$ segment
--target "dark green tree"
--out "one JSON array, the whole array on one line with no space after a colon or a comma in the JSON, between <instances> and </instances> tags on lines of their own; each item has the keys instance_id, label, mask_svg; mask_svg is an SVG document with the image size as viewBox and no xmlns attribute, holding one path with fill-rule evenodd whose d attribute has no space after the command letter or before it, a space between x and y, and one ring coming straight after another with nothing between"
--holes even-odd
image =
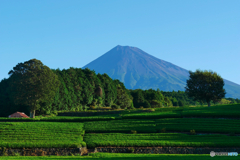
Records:
<instances>
[{"instance_id":1,"label":"dark green tree","mask_svg":"<svg viewBox=\"0 0 240 160\"><path fill-rule=\"evenodd\" d=\"M10 76L10 86L9 90L11 100L16 104L22 104L30 107L30 117L33 118L35 117L35 110L39 109L40 107L39 103L44 102L53 101L53 99L58 88L60 84L59 79L58 81L58 76L52 72L50 68L44 65L43 65L41 61L36 59L32 59L23 63L19 63L8 73Z\"/></svg>"},{"instance_id":2,"label":"dark green tree","mask_svg":"<svg viewBox=\"0 0 240 160\"><path fill-rule=\"evenodd\" d=\"M131 91L131 94L133 98L133 103L135 108L141 108L139 107L143 106L144 101L145 101L143 93L143 90L139 89L138 89Z\"/></svg>"},{"instance_id":3,"label":"dark green tree","mask_svg":"<svg viewBox=\"0 0 240 160\"><path fill-rule=\"evenodd\" d=\"M132 103L132 99L130 97L126 92L126 90L124 90L120 84L118 84L117 89L117 99L116 104L122 108L120 109L125 109L130 108Z\"/></svg>"},{"instance_id":4,"label":"dark green tree","mask_svg":"<svg viewBox=\"0 0 240 160\"><path fill-rule=\"evenodd\" d=\"M206 71L196 70L196 72L193 72L189 71L190 77L187 81L187 84L185 88L187 90L185 91L189 97L193 97L195 101L206 101L208 105L208 107L210 107L210 103L211 101L215 102L220 101L223 97L224 99L226 92L224 88L223 90L224 83L223 79L215 72L210 71Z\"/></svg>"},{"instance_id":5,"label":"dark green tree","mask_svg":"<svg viewBox=\"0 0 240 160\"><path fill-rule=\"evenodd\" d=\"M164 105L167 107L172 107L173 106L172 102L169 97L164 97Z\"/></svg>"},{"instance_id":6,"label":"dark green tree","mask_svg":"<svg viewBox=\"0 0 240 160\"><path fill-rule=\"evenodd\" d=\"M84 82L83 91L84 96L83 99L83 104L84 106L89 105L91 104L93 100L94 90L93 86L92 86L88 80L87 78Z\"/></svg>"},{"instance_id":7,"label":"dark green tree","mask_svg":"<svg viewBox=\"0 0 240 160\"><path fill-rule=\"evenodd\" d=\"M172 103L174 103L173 105L175 104L176 105L176 101L174 99L174 97L177 101L177 102L181 100L187 102L184 104L189 105L195 105L199 104L198 102L193 100L194 99L190 97L184 92L186 91L170 92L162 91L162 94L166 97L170 97L168 98L172 97L171 102L172 100ZM173 101L175 101L175 103L174 102Z\"/></svg>"},{"instance_id":8,"label":"dark green tree","mask_svg":"<svg viewBox=\"0 0 240 160\"><path fill-rule=\"evenodd\" d=\"M185 102L183 100L179 100L178 103L180 107L181 105L181 107L185 105Z\"/></svg>"},{"instance_id":9,"label":"dark green tree","mask_svg":"<svg viewBox=\"0 0 240 160\"><path fill-rule=\"evenodd\" d=\"M99 74L97 75L102 84L103 88L102 88L104 92L103 93L103 99L104 97L103 105L104 103L106 107L107 106L111 107L112 103L113 105L115 101L116 103L117 95L117 87L113 80L105 73L102 75Z\"/></svg>"},{"instance_id":10,"label":"dark green tree","mask_svg":"<svg viewBox=\"0 0 240 160\"><path fill-rule=\"evenodd\" d=\"M179 104L176 98L174 98L176 97L172 98L172 102L173 106L179 106Z\"/></svg>"},{"instance_id":11,"label":"dark green tree","mask_svg":"<svg viewBox=\"0 0 240 160\"><path fill-rule=\"evenodd\" d=\"M0 117L7 117L11 114L17 111L21 112L25 112L25 113L29 112L29 110L27 106L21 105L15 105L11 100L9 96L9 94L8 90L10 85L9 83L9 79L3 79L0 83Z\"/></svg>"},{"instance_id":12,"label":"dark green tree","mask_svg":"<svg viewBox=\"0 0 240 160\"><path fill-rule=\"evenodd\" d=\"M143 104L143 107L146 108L151 108L151 105L146 99Z\"/></svg>"}]
</instances>

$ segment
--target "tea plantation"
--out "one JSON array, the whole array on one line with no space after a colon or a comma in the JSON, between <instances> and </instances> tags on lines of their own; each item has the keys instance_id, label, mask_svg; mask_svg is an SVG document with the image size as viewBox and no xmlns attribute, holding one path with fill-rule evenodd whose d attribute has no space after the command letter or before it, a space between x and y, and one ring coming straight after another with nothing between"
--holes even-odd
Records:
<instances>
[{"instance_id":1,"label":"tea plantation","mask_svg":"<svg viewBox=\"0 0 240 160\"><path fill-rule=\"evenodd\" d=\"M168 146L173 147L220 147L240 148L240 104L222 105L207 107L160 108L147 112L137 113L133 111L124 111L118 114L110 115L100 115L88 117L70 117L60 116L45 118L47 117L38 117L34 119L4 118L0 118L0 146L2 151L6 148L75 148L86 147L92 149L99 147L164 147ZM29 157L7 155L0 157L0 159L77 159L81 158L86 159L165 159L187 160L194 159L198 160L207 159L212 159L209 154L138 154L134 153L92 153L88 152L88 156L73 155L71 156L49 156ZM220 159L239 159L239 156L227 157L216 156Z\"/></svg>"}]
</instances>

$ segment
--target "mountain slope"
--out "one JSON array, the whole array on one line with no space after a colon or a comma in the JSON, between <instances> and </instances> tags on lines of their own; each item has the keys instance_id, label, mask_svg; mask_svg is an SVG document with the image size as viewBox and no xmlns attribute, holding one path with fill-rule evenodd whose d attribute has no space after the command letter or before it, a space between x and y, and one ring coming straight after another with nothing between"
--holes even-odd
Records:
<instances>
[{"instance_id":1,"label":"mountain slope","mask_svg":"<svg viewBox=\"0 0 240 160\"><path fill-rule=\"evenodd\" d=\"M105 73L109 75L112 79L118 79L123 82L127 89L137 89L139 88L144 90L149 88L155 89L159 88L160 90L167 91L178 90L185 91L184 87L186 86L186 81L189 77L188 70L184 69L173 64L157 58L135 47L123 46L118 45L106 53L95 60L91 62L82 68L88 68L95 71L101 74ZM226 92L227 92L226 97L240 98L240 85L237 84L224 79Z\"/></svg>"}]
</instances>

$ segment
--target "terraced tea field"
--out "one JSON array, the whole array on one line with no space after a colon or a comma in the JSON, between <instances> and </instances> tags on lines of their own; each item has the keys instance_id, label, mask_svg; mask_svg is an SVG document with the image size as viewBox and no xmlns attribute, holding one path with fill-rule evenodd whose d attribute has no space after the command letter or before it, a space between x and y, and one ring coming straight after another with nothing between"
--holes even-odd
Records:
<instances>
[{"instance_id":1,"label":"terraced tea field","mask_svg":"<svg viewBox=\"0 0 240 160\"><path fill-rule=\"evenodd\" d=\"M0 122L32 122L64 122L77 122L94 121L104 121L117 119L121 119L122 118L117 118L113 116L105 115L104 117L102 116L97 116L83 117L79 117L63 116L48 117L40 118L33 118L35 119L27 118L8 118L0 117Z\"/></svg>"},{"instance_id":2,"label":"terraced tea field","mask_svg":"<svg viewBox=\"0 0 240 160\"><path fill-rule=\"evenodd\" d=\"M122 147L165 147L169 146L174 147L205 147L240 148L240 103L233 105L225 105L206 107L163 108L156 109L152 112L148 112L136 113L136 111L124 111L118 114L100 115L85 117L78 117L60 116L44 118L39 117L35 119L0 118L0 147L13 148L77 148L86 146L87 148ZM89 159L104 159L108 158L115 159L175 159L201 159L213 158L208 155L171 155L158 155L118 154L96 153L89 153ZM78 156L74 156L69 159L78 159ZM230 157L218 157L218 159L224 159ZM11 157L5 157L3 158L11 159ZM48 157L51 159L57 158L55 157ZM201 135L197 133L205 134L209 135ZM30 159L34 157L24 157ZM231 159L236 159L236 157L231 157Z\"/></svg>"},{"instance_id":3,"label":"terraced tea field","mask_svg":"<svg viewBox=\"0 0 240 160\"><path fill-rule=\"evenodd\" d=\"M84 139L84 140L90 148L101 147L110 147L108 146L115 147L157 147L159 146L164 147L168 146L173 147L240 147L240 137L238 136L232 137L224 135L189 135L178 133L159 133L137 134L115 133L97 133L99 134L92 133L88 133L90 134L85 134Z\"/></svg>"},{"instance_id":4,"label":"terraced tea field","mask_svg":"<svg viewBox=\"0 0 240 160\"><path fill-rule=\"evenodd\" d=\"M47 148L74 148L84 146L87 144L83 141L83 136L84 132L83 127L84 123L70 123L72 124L55 122L54 123L48 122L0 122L0 147L15 148L32 148L36 147Z\"/></svg>"},{"instance_id":5,"label":"terraced tea field","mask_svg":"<svg viewBox=\"0 0 240 160\"><path fill-rule=\"evenodd\" d=\"M138 119L127 119L119 120L105 121L85 122L84 128L86 133L108 133L112 132L125 133L130 133L132 129L133 130L137 131L139 133L154 133L161 132L161 130L165 128L166 131L183 132L189 132L194 129L196 132L215 133L240 133L240 125L239 120L226 119L217 119L205 118L207 119L199 118L165 118L163 119L146 119L142 120Z\"/></svg>"},{"instance_id":6,"label":"terraced tea field","mask_svg":"<svg viewBox=\"0 0 240 160\"><path fill-rule=\"evenodd\" d=\"M126 114L122 115L123 119L148 119L167 118L175 118L194 117L205 117L203 118L209 117L213 118L217 117L226 118L240 118L240 108L239 104L234 104L236 105L222 105L207 107L194 107L174 108L164 108L156 109L156 111L154 112L146 113Z\"/></svg>"}]
</instances>

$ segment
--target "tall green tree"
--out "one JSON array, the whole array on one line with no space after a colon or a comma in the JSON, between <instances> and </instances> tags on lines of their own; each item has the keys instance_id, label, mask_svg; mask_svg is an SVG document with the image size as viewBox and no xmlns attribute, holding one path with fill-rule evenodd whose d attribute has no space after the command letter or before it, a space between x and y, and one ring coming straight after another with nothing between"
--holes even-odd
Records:
<instances>
[{"instance_id":1,"label":"tall green tree","mask_svg":"<svg viewBox=\"0 0 240 160\"><path fill-rule=\"evenodd\" d=\"M83 93L84 97L83 98L83 102L82 102L84 106L86 105L90 105L92 103L94 96L93 98L94 94L94 89L92 85L90 83L88 79L85 79L84 84Z\"/></svg>"},{"instance_id":2,"label":"tall green tree","mask_svg":"<svg viewBox=\"0 0 240 160\"><path fill-rule=\"evenodd\" d=\"M135 108L141 108L139 107L143 106L143 104L145 101L145 99L143 94L143 90L139 89L135 89L137 90L133 90L131 93L133 98L133 103Z\"/></svg>"},{"instance_id":3,"label":"tall green tree","mask_svg":"<svg viewBox=\"0 0 240 160\"><path fill-rule=\"evenodd\" d=\"M29 111L27 106L19 105L15 105L11 100L9 97L9 93L8 91L9 87L10 83L9 85L9 80L7 79L3 79L0 83L0 117L7 117L13 113L17 111L23 112L27 113Z\"/></svg>"},{"instance_id":4,"label":"tall green tree","mask_svg":"<svg viewBox=\"0 0 240 160\"><path fill-rule=\"evenodd\" d=\"M175 97L171 99L172 101L173 106L179 106L179 104L176 98Z\"/></svg>"},{"instance_id":5,"label":"tall green tree","mask_svg":"<svg viewBox=\"0 0 240 160\"><path fill-rule=\"evenodd\" d=\"M113 80L105 73L102 75L98 74L97 76L101 82L103 87L102 90L103 88L103 99L104 97L103 105L104 103L106 107L107 106L111 107L112 104L116 103L117 99L117 86Z\"/></svg>"},{"instance_id":6,"label":"tall green tree","mask_svg":"<svg viewBox=\"0 0 240 160\"><path fill-rule=\"evenodd\" d=\"M187 84L185 88L187 90L185 91L189 97L193 97L195 101L206 101L208 105L208 107L210 107L210 103L211 101L216 102L220 100L225 97L226 92L224 88L223 90L224 83L223 79L215 72L210 71L206 71L196 70L196 72L193 72L189 71L190 75L190 77L187 81Z\"/></svg>"},{"instance_id":7,"label":"tall green tree","mask_svg":"<svg viewBox=\"0 0 240 160\"><path fill-rule=\"evenodd\" d=\"M11 100L16 104L20 104L28 106L30 109L30 117L33 118L35 117L35 110L39 109L40 108L40 104L38 103L53 101L53 99L58 88L60 84L58 77L50 68L44 65L43 64L40 60L34 59L29 60L23 63L19 63L8 73L10 76L10 86L9 91Z\"/></svg>"},{"instance_id":8,"label":"tall green tree","mask_svg":"<svg viewBox=\"0 0 240 160\"><path fill-rule=\"evenodd\" d=\"M169 97L164 97L164 104L166 107L170 107L173 106L172 102Z\"/></svg>"}]
</instances>

